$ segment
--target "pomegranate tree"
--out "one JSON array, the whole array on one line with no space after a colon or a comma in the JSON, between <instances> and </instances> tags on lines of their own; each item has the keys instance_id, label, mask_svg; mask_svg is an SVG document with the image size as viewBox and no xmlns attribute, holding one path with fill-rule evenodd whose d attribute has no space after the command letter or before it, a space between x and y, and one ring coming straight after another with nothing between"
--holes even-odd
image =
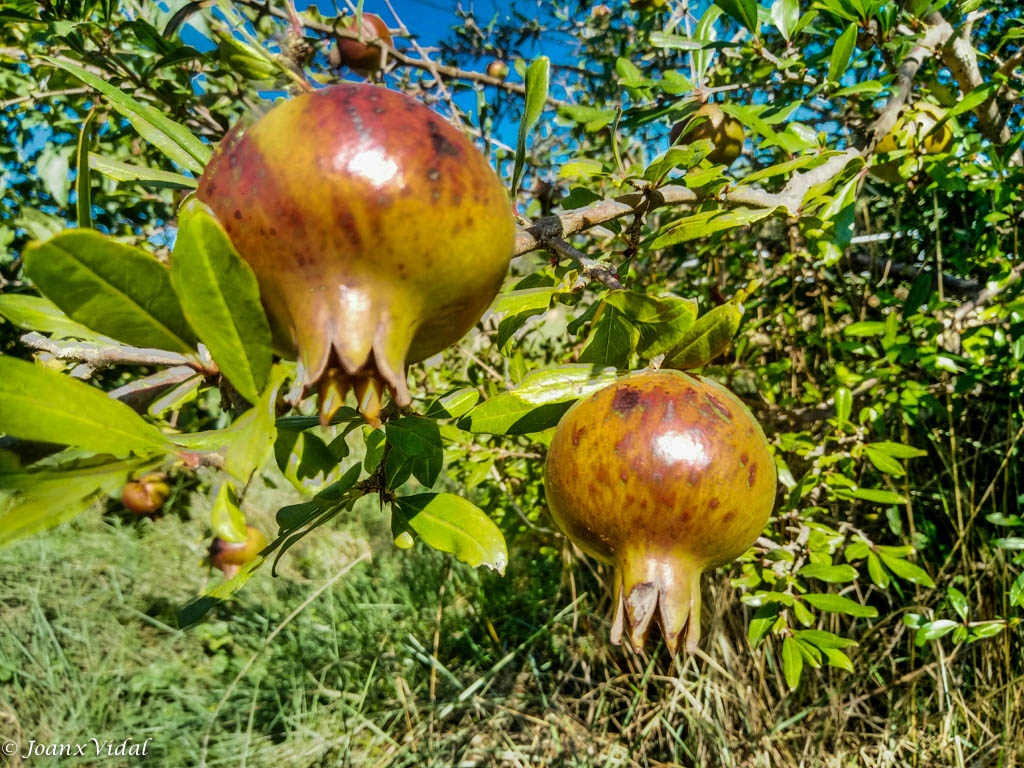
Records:
<instances>
[{"instance_id":1,"label":"pomegranate tree","mask_svg":"<svg viewBox=\"0 0 1024 768\"><path fill-rule=\"evenodd\" d=\"M456 342L477 322L500 288L514 247L514 216L501 181L469 139L439 115L404 94L365 84L339 84L280 103L252 125L234 128L222 142L200 180L196 195L211 207L238 251L254 270L279 354L299 358L305 387L319 389L321 420L326 424L351 387L366 418L376 424L385 389L401 407L412 402L406 380L406 363L424 360Z\"/></svg>"},{"instance_id":2,"label":"pomegranate tree","mask_svg":"<svg viewBox=\"0 0 1024 768\"><path fill-rule=\"evenodd\" d=\"M685 629L685 648L695 650L700 636L700 573L731 561L751 546L761 532L773 508L777 473L764 433L747 408L727 389L709 380L667 370L630 375L576 403L558 423L546 460L545 486L550 511L559 528L585 553L614 565L615 612L611 634L612 643L619 644L625 633L637 649L642 646L653 620L659 624L667 645L674 654Z\"/></svg>"}]
</instances>

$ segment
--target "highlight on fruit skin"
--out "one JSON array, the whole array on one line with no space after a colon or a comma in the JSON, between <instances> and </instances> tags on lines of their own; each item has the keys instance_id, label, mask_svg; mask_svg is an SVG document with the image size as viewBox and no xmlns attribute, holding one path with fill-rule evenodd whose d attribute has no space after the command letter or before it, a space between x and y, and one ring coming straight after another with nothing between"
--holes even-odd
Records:
<instances>
[{"instance_id":1,"label":"highlight on fruit skin","mask_svg":"<svg viewBox=\"0 0 1024 768\"><path fill-rule=\"evenodd\" d=\"M745 132L742 123L736 118L723 112L715 103L705 103L688 118L674 124L670 132L670 141L672 145L687 144L700 140L709 140L714 147L705 158L713 164L731 165L741 154L745 136Z\"/></svg>"},{"instance_id":2,"label":"highlight on fruit skin","mask_svg":"<svg viewBox=\"0 0 1024 768\"><path fill-rule=\"evenodd\" d=\"M211 543L208 555L210 564L224 573L225 578L229 579L236 575L243 566L256 559L257 555L269 544L266 537L256 526L248 525L246 541L236 542L228 541L221 538L215 538Z\"/></svg>"},{"instance_id":3,"label":"highlight on fruit skin","mask_svg":"<svg viewBox=\"0 0 1024 768\"><path fill-rule=\"evenodd\" d=\"M545 487L549 509L556 524L584 553L614 566L614 616L610 641L620 645L624 635L637 650L643 646L653 622L659 625L669 651L675 653L682 638L687 650L696 650L700 636L700 575L706 570L728 563L743 554L757 540L774 507L777 473L764 433L746 406L721 384L672 370L631 374L573 405L557 426L546 458Z\"/></svg>"},{"instance_id":4,"label":"highlight on fruit skin","mask_svg":"<svg viewBox=\"0 0 1024 768\"><path fill-rule=\"evenodd\" d=\"M344 83L307 93L281 103L248 127L237 127L223 140L199 182L196 195L212 209L237 250L255 271L279 355L299 360L304 388L320 390L320 419L325 425L352 390L368 422L377 424L385 390L401 408L412 402L406 379L406 364L426 359L458 341L478 321L499 290L514 249L514 215L503 184L474 144L446 120L409 96L374 85Z\"/></svg>"}]
</instances>

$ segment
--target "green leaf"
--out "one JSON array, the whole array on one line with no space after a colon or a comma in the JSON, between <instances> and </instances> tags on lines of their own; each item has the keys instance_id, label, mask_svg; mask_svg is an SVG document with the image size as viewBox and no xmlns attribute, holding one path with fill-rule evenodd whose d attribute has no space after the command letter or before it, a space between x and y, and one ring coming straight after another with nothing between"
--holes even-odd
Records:
<instances>
[{"instance_id":1,"label":"green leaf","mask_svg":"<svg viewBox=\"0 0 1024 768\"><path fill-rule=\"evenodd\" d=\"M968 619L969 609L967 600L964 594L952 585L947 588L947 598L950 604L962 621L966 622Z\"/></svg>"},{"instance_id":2,"label":"green leaf","mask_svg":"<svg viewBox=\"0 0 1024 768\"><path fill-rule=\"evenodd\" d=\"M998 548L1015 551L1018 550L1024 550L1024 538L1020 537L1004 537L992 539L992 545Z\"/></svg>"},{"instance_id":3,"label":"green leaf","mask_svg":"<svg viewBox=\"0 0 1024 768\"><path fill-rule=\"evenodd\" d=\"M387 423L386 428L387 441L391 449L385 469L385 473L388 487L392 489L403 483L410 474L426 487L431 487L435 482L443 466L444 458L444 451L439 427L435 421L417 416L408 416Z\"/></svg>"},{"instance_id":4,"label":"green leaf","mask_svg":"<svg viewBox=\"0 0 1024 768\"><path fill-rule=\"evenodd\" d=\"M60 373L14 358L3 355L0 359L0 432L22 439L76 446L90 452L110 454L121 457L133 452L143 455L171 453L173 447L164 435L123 403L112 399L99 389Z\"/></svg>"},{"instance_id":5,"label":"green leaf","mask_svg":"<svg viewBox=\"0 0 1024 768\"><path fill-rule=\"evenodd\" d=\"M211 515L211 525L214 536L230 542L244 542L247 538L247 528L245 518L238 505L237 493L233 483L229 480L225 480L221 485L213 504Z\"/></svg>"},{"instance_id":6,"label":"green leaf","mask_svg":"<svg viewBox=\"0 0 1024 768\"><path fill-rule=\"evenodd\" d=\"M901 477L905 475L905 470L899 462L884 451L871 444L866 444L864 447L864 452L871 463L879 470L894 477Z\"/></svg>"},{"instance_id":7,"label":"green leaf","mask_svg":"<svg viewBox=\"0 0 1024 768\"><path fill-rule=\"evenodd\" d=\"M677 347L667 353L661 367L676 369L689 369L703 366L724 352L731 343L739 327L743 312L742 306L735 302L729 302L713 309L697 319L693 326L679 342Z\"/></svg>"},{"instance_id":8,"label":"green leaf","mask_svg":"<svg viewBox=\"0 0 1024 768\"><path fill-rule=\"evenodd\" d=\"M672 222L661 229L649 246L653 250L707 237L714 233L752 224L774 214L777 209L761 209L736 208L727 210L715 209L701 212Z\"/></svg>"},{"instance_id":9,"label":"green leaf","mask_svg":"<svg viewBox=\"0 0 1024 768\"><path fill-rule=\"evenodd\" d=\"M278 430L274 445L275 458L278 466L284 476L299 490L305 492L315 492L320 490L332 472L338 465L338 460L321 438L309 431Z\"/></svg>"},{"instance_id":10,"label":"green leaf","mask_svg":"<svg viewBox=\"0 0 1024 768\"><path fill-rule=\"evenodd\" d=\"M615 308L624 314L639 333L637 352L649 359L665 352L675 346L693 326L697 316L698 309L696 300L672 296L656 297L625 290L612 290L605 296L604 303Z\"/></svg>"},{"instance_id":11,"label":"green leaf","mask_svg":"<svg viewBox=\"0 0 1024 768\"><path fill-rule=\"evenodd\" d=\"M866 446L892 457L900 459L906 459L926 456L927 452L923 450L899 443L888 441L882 441L869 444Z\"/></svg>"},{"instance_id":12,"label":"green leaf","mask_svg":"<svg viewBox=\"0 0 1024 768\"><path fill-rule=\"evenodd\" d=\"M958 622L946 619L942 619L922 625L915 634L915 643L920 646L929 641L939 639L961 626Z\"/></svg>"},{"instance_id":13,"label":"green leaf","mask_svg":"<svg viewBox=\"0 0 1024 768\"><path fill-rule=\"evenodd\" d=\"M812 563L800 568L796 573L805 578L812 578L831 583L842 583L856 580L858 574L855 568L849 565L831 565Z\"/></svg>"},{"instance_id":14,"label":"green leaf","mask_svg":"<svg viewBox=\"0 0 1024 768\"><path fill-rule=\"evenodd\" d=\"M613 368L603 368L586 364L568 364L539 369L528 374L512 392L517 398L534 405L538 405L575 400L613 383L617 378L617 371Z\"/></svg>"},{"instance_id":15,"label":"green leaf","mask_svg":"<svg viewBox=\"0 0 1024 768\"><path fill-rule=\"evenodd\" d=\"M837 497L852 499L857 499L884 505L905 504L907 500L901 495L891 491L877 489L855 488L851 489L847 488L834 488L833 491Z\"/></svg>"},{"instance_id":16,"label":"green leaf","mask_svg":"<svg viewBox=\"0 0 1024 768\"><path fill-rule=\"evenodd\" d=\"M599 310L591 327L587 342L578 359L580 363L586 363L623 369L627 368L639 335L630 322L617 310L609 306L604 306Z\"/></svg>"},{"instance_id":17,"label":"green leaf","mask_svg":"<svg viewBox=\"0 0 1024 768\"><path fill-rule=\"evenodd\" d=\"M91 201L91 177L89 165L89 148L92 136L92 127L97 114L94 107L89 112L82 126L76 148L76 178L75 182L76 196L76 220L79 228L88 228L92 226Z\"/></svg>"},{"instance_id":18,"label":"green leaf","mask_svg":"<svg viewBox=\"0 0 1024 768\"><path fill-rule=\"evenodd\" d=\"M842 638L829 631L810 629L805 630L798 630L793 633L794 637L802 641L813 645L823 650L828 649L839 649L851 647L857 645L856 641L846 638Z\"/></svg>"},{"instance_id":19,"label":"green leaf","mask_svg":"<svg viewBox=\"0 0 1024 768\"><path fill-rule=\"evenodd\" d=\"M854 337L876 337L884 335L886 331L885 323L881 321L861 321L852 323L844 328L843 332L845 336Z\"/></svg>"},{"instance_id":20,"label":"green leaf","mask_svg":"<svg viewBox=\"0 0 1024 768\"><path fill-rule=\"evenodd\" d=\"M118 243L95 230L68 230L44 242L30 244L25 253L26 272L43 294L74 320L101 334L134 346L155 348L187 353L194 351L195 339L171 287L171 280L168 269L147 252Z\"/></svg>"},{"instance_id":21,"label":"green leaf","mask_svg":"<svg viewBox=\"0 0 1024 768\"><path fill-rule=\"evenodd\" d=\"M877 617L878 611L874 607L863 605L853 600L834 594L805 594L801 598L815 608L822 611L844 614L856 617L867 618Z\"/></svg>"},{"instance_id":22,"label":"green leaf","mask_svg":"<svg viewBox=\"0 0 1024 768\"><path fill-rule=\"evenodd\" d=\"M167 117L162 108L142 104L105 80L70 62L44 56L40 58L56 67L63 69L109 98L112 106L129 121L139 134L175 163L197 174L202 172L212 153L211 147L198 139L184 127Z\"/></svg>"},{"instance_id":23,"label":"green leaf","mask_svg":"<svg viewBox=\"0 0 1024 768\"><path fill-rule=\"evenodd\" d=\"M470 388L462 388L442 396L433 401L427 408L424 415L431 419L457 419L469 412L479 401L480 395L478 390Z\"/></svg>"},{"instance_id":24,"label":"green leaf","mask_svg":"<svg viewBox=\"0 0 1024 768\"><path fill-rule=\"evenodd\" d=\"M248 482L253 473L260 469L268 458L274 446L277 436L276 411L277 392L287 376L287 367L279 364L273 370L270 384L251 409L242 414L226 431L230 433L231 438L224 456L224 469L241 482Z\"/></svg>"},{"instance_id":25,"label":"green leaf","mask_svg":"<svg viewBox=\"0 0 1024 768\"><path fill-rule=\"evenodd\" d=\"M723 10L732 18L756 36L759 32L758 14L757 10L758 6L757 0L715 0L714 4Z\"/></svg>"},{"instance_id":26,"label":"green leaf","mask_svg":"<svg viewBox=\"0 0 1024 768\"><path fill-rule=\"evenodd\" d=\"M852 409L852 393L849 388L841 386L836 388L833 395L835 404L837 426L840 430L849 422Z\"/></svg>"},{"instance_id":27,"label":"green leaf","mask_svg":"<svg viewBox=\"0 0 1024 768\"><path fill-rule=\"evenodd\" d=\"M456 495L444 493L436 494L430 493L398 498L394 505L394 511L403 517L402 522L423 539L427 544L435 549L453 554L460 560L473 567L486 566L504 574L508 559L506 544L499 529L488 516L472 503Z\"/></svg>"},{"instance_id":28,"label":"green leaf","mask_svg":"<svg viewBox=\"0 0 1024 768\"><path fill-rule=\"evenodd\" d=\"M843 651L832 648L821 648L828 662L829 666L835 667L851 673L855 671L852 663L848 656Z\"/></svg>"},{"instance_id":29,"label":"green leaf","mask_svg":"<svg viewBox=\"0 0 1024 768\"><path fill-rule=\"evenodd\" d=\"M790 41L799 20L800 14L799 0L774 0L771 6L771 17L775 25L782 35L784 40Z\"/></svg>"},{"instance_id":30,"label":"green leaf","mask_svg":"<svg viewBox=\"0 0 1024 768\"><path fill-rule=\"evenodd\" d=\"M801 653L796 641L792 636L786 636L783 641L782 650L782 659L783 671L786 682L790 690L796 690L798 687L803 668L803 654Z\"/></svg>"},{"instance_id":31,"label":"green leaf","mask_svg":"<svg viewBox=\"0 0 1024 768\"><path fill-rule=\"evenodd\" d=\"M485 401L472 410L459 423L460 428L476 434L517 435L539 432L555 427L562 416L571 406L572 402L562 402L537 405L525 401L509 393L502 393Z\"/></svg>"},{"instance_id":32,"label":"green leaf","mask_svg":"<svg viewBox=\"0 0 1024 768\"><path fill-rule=\"evenodd\" d=\"M89 508L102 496L116 494L131 476L146 464L146 460L128 460L70 469L35 471L0 474L0 489L14 494L0 494L0 548L15 540L32 535L67 521Z\"/></svg>"},{"instance_id":33,"label":"green leaf","mask_svg":"<svg viewBox=\"0 0 1024 768\"><path fill-rule=\"evenodd\" d=\"M163 188L189 190L195 189L197 185L197 179L172 172L157 170L145 166L121 162L90 152L88 156L91 169L119 182L137 182L144 186L155 188Z\"/></svg>"},{"instance_id":34,"label":"green leaf","mask_svg":"<svg viewBox=\"0 0 1024 768\"><path fill-rule=\"evenodd\" d=\"M225 376L246 400L254 404L266 385L272 362L271 334L268 322L260 301L259 286L249 265L238 255L225 232L205 205L193 199L182 209L177 239L172 256L171 280L186 316Z\"/></svg>"},{"instance_id":35,"label":"green leaf","mask_svg":"<svg viewBox=\"0 0 1024 768\"><path fill-rule=\"evenodd\" d=\"M855 49L858 25L851 23L835 42L829 61L828 76L830 82L839 84L849 68L850 62Z\"/></svg>"},{"instance_id":36,"label":"green leaf","mask_svg":"<svg viewBox=\"0 0 1024 768\"><path fill-rule=\"evenodd\" d=\"M524 111L519 126L510 195L512 199L516 197L525 167L526 147L526 140L530 132L540 119L546 105L550 80L550 59L546 56L539 56L531 64L527 71L525 80L526 88Z\"/></svg>"},{"instance_id":37,"label":"green leaf","mask_svg":"<svg viewBox=\"0 0 1024 768\"><path fill-rule=\"evenodd\" d=\"M882 561L887 568L899 578L924 587L935 587L934 582L925 570L909 561L880 552L880 556Z\"/></svg>"},{"instance_id":38,"label":"green leaf","mask_svg":"<svg viewBox=\"0 0 1024 768\"><path fill-rule=\"evenodd\" d=\"M45 298L24 294L0 294L0 316L19 328L50 334L55 338L74 338L93 341L104 338L80 323L74 322L52 302Z\"/></svg>"},{"instance_id":39,"label":"green leaf","mask_svg":"<svg viewBox=\"0 0 1024 768\"><path fill-rule=\"evenodd\" d=\"M874 584L884 589L888 587L891 581L889 573L884 567L879 556L873 552L868 552L867 559L868 573Z\"/></svg>"}]
</instances>

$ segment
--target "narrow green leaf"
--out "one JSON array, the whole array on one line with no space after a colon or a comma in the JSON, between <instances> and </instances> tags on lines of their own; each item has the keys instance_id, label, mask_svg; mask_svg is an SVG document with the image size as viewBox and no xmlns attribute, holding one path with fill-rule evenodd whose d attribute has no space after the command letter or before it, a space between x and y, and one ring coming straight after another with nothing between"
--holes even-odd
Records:
<instances>
[{"instance_id":1,"label":"narrow green leaf","mask_svg":"<svg viewBox=\"0 0 1024 768\"><path fill-rule=\"evenodd\" d=\"M844 614L856 617L867 618L877 617L878 611L874 607L863 605L853 600L834 594L806 594L801 597L807 603L821 611Z\"/></svg>"},{"instance_id":2,"label":"narrow green leaf","mask_svg":"<svg viewBox=\"0 0 1024 768\"><path fill-rule=\"evenodd\" d=\"M880 553L881 560L887 568L899 578L924 587L935 587L934 583L932 579L924 569L906 560Z\"/></svg>"},{"instance_id":3,"label":"narrow green leaf","mask_svg":"<svg viewBox=\"0 0 1024 768\"><path fill-rule=\"evenodd\" d=\"M43 294L74 320L101 334L134 346L155 348L187 353L194 351L195 339L171 287L171 278L166 267L146 252L117 242L96 231L83 229L67 231L41 243L33 243L25 251L26 272Z\"/></svg>"},{"instance_id":4,"label":"narrow green leaf","mask_svg":"<svg viewBox=\"0 0 1024 768\"><path fill-rule=\"evenodd\" d=\"M538 405L574 400L591 393L612 383L617 379L617 371L613 368L606 368L585 364L569 364L543 368L529 373L512 393L518 398L528 403Z\"/></svg>"},{"instance_id":5,"label":"narrow green leaf","mask_svg":"<svg viewBox=\"0 0 1024 768\"><path fill-rule=\"evenodd\" d=\"M519 125L510 198L515 199L521 182L525 166L526 146L527 137L540 118L546 105L549 90L550 76L550 59L546 56L539 56L528 68L525 79L526 89L524 112Z\"/></svg>"},{"instance_id":6,"label":"narrow green leaf","mask_svg":"<svg viewBox=\"0 0 1024 768\"><path fill-rule=\"evenodd\" d=\"M780 608L779 604L775 603L768 603L757 608L748 626L747 637L750 644L755 648L759 646L763 639L769 632L779 618Z\"/></svg>"},{"instance_id":7,"label":"narrow green leaf","mask_svg":"<svg viewBox=\"0 0 1024 768\"><path fill-rule=\"evenodd\" d=\"M104 392L83 382L60 373L14 358L0 355L0 432L19 438L75 446L91 452L125 456L133 452L143 455L170 453L173 447L164 435L122 402L109 398Z\"/></svg>"},{"instance_id":8,"label":"narrow green leaf","mask_svg":"<svg viewBox=\"0 0 1024 768\"><path fill-rule=\"evenodd\" d=\"M833 648L822 648L822 651L828 661L828 665L851 673L855 671L852 663L848 656L843 651Z\"/></svg>"},{"instance_id":9,"label":"narrow green leaf","mask_svg":"<svg viewBox=\"0 0 1024 768\"><path fill-rule=\"evenodd\" d=\"M777 209L760 209L737 208L724 210L718 209L701 212L672 222L661 229L649 246L653 249L659 249L706 237L714 233L752 224L774 214Z\"/></svg>"},{"instance_id":10,"label":"narrow green leaf","mask_svg":"<svg viewBox=\"0 0 1024 768\"><path fill-rule=\"evenodd\" d=\"M661 367L684 370L703 366L724 352L731 343L739 327L743 311L742 307L736 302L729 302L713 309L697 319L693 326L679 342L677 347L667 353Z\"/></svg>"},{"instance_id":11,"label":"narrow green leaf","mask_svg":"<svg viewBox=\"0 0 1024 768\"><path fill-rule=\"evenodd\" d=\"M729 16L756 36L759 32L758 13L758 5L757 0L715 0L715 5L725 11Z\"/></svg>"},{"instance_id":12,"label":"narrow green leaf","mask_svg":"<svg viewBox=\"0 0 1024 768\"><path fill-rule=\"evenodd\" d=\"M224 458L224 468L234 477L242 483L248 482L253 473L262 467L269 457L277 438L276 412L277 392L284 382L287 375L287 368L283 365L276 365L270 375L270 383L251 409L242 414L225 432L229 432L232 438L228 445Z\"/></svg>"},{"instance_id":13,"label":"narrow green leaf","mask_svg":"<svg viewBox=\"0 0 1024 768\"><path fill-rule=\"evenodd\" d=\"M395 500L394 510L404 518L404 522L430 546L438 550L450 553L473 567L486 566L504 574L508 559L506 544L500 530L486 514L470 502L456 495L444 493L436 494L431 493L404 497Z\"/></svg>"},{"instance_id":14,"label":"narrow green leaf","mask_svg":"<svg viewBox=\"0 0 1024 768\"><path fill-rule=\"evenodd\" d=\"M237 494L233 482L225 480L221 485L213 504L211 515L211 525L214 536L230 542L244 542L247 538L247 528L244 515L239 507Z\"/></svg>"},{"instance_id":15,"label":"narrow green leaf","mask_svg":"<svg viewBox=\"0 0 1024 768\"><path fill-rule=\"evenodd\" d=\"M829 61L828 76L830 82L839 84L849 68L849 64L855 49L858 25L852 22L835 42Z\"/></svg>"},{"instance_id":16,"label":"narrow green leaf","mask_svg":"<svg viewBox=\"0 0 1024 768\"><path fill-rule=\"evenodd\" d=\"M852 404L853 400L851 390L847 387L841 386L836 388L833 395L835 404L837 427L841 430L845 425L849 423L852 410Z\"/></svg>"},{"instance_id":17,"label":"narrow green leaf","mask_svg":"<svg viewBox=\"0 0 1024 768\"><path fill-rule=\"evenodd\" d=\"M197 179L172 172L153 169L145 166L121 162L90 152L88 158L91 169L119 182L137 182L145 186L156 188L165 188L187 190L195 189L197 185Z\"/></svg>"},{"instance_id":18,"label":"narrow green leaf","mask_svg":"<svg viewBox=\"0 0 1024 768\"><path fill-rule=\"evenodd\" d=\"M947 599L961 620L966 622L968 619L969 609L966 596L954 586L947 587Z\"/></svg>"},{"instance_id":19,"label":"narrow green leaf","mask_svg":"<svg viewBox=\"0 0 1024 768\"><path fill-rule=\"evenodd\" d=\"M851 647L857 645L856 641L846 638L842 638L829 631L810 629L805 630L798 630L793 633L796 638L807 643L809 643L823 650L828 649L839 649Z\"/></svg>"},{"instance_id":20,"label":"narrow green leaf","mask_svg":"<svg viewBox=\"0 0 1024 768\"><path fill-rule=\"evenodd\" d=\"M864 500L873 503L887 505L897 505L906 503L906 499L901 495L891 491L878 489L856 488L851 489L847 488L835 488L834 492L837 497L843 498Z\"/></svg>"},{"instance_id":21,"label":"narrow green leaf","mask_svg":"<svg viewBox=\"0 0 1024 768\"><path fill-rule=\"evenodd\" d=\"M91 178L89 164L90 153L89 148L92 136L92 127L96 117L96 109L92 108L89 112L83 124L76 147L76 179L75 183L76 195L76 220L79 228L88 228L92 227L91 200Z\"/></svg>"},{"instance_id":22,"label":"narrow green leaf","mask_svg":"<svg viewBox=\"0 0 1024 768\"><path fill-rule=\"evenodd\" d=\"M525 401L509 393L502 393L483 402L467 414L459 423L460 428L478 434L515 435L539 432L555 427L563 414L570 408L571 402L562 402L537 405Z\"/></svg>"},{"instance_id":23,"label":"narrow green leaf","mask_svg":"<svg viewBox=\"0 0 1024 768\"><path fill-rule=\"evenodd\" d=\"M805 578L812 578L831 583L842 583L854 581L858 575L856 569L849 565L831 565L812 563L800 568L796 573Z\"/></svg>"},{"instance_id":24,"label":"narrow green leaf","mask_svg":"<svg viewBox=\"0 0 1024 768\"><path fill-rule=\"evenodd\" d=\"M183 208L171 264L171 281L186 316L225 376L246 400L254 404L266 385L272 362L271 334L268 321L260 302L259 286L249 265L238 255L224 231L206 206L193 199Z\"/></svg>"},{"instance_id":25,"label":"narrow green leaf","mask_svg":"<svg viewBox=\"0 0 1024 768\"><path fill-rule=\"evenodd\" d=\"M845 336L854 337L876 337L884 335L886 331L885 323L880 321L861 321L852 323L844 328L843 332Z\"/></svg>"},{"instance_id":26,"label":"narrow green leaf","mask_svg":"<svg viewBox=\"0 0 1024 768\"><path fill-rule=\"evenodd\" d=\"M470 411L479 401L480 393L476 389L468 388L462 388L442 396L433 401L426 409L425 416L432 419L443 419L460 418Z\"/></svg>"},{"instance_id":27,"label":"narrow green leaf","mask_svg":"<svg viewBox=\"0 0 1024 768\"><path fill-rule=\"evenodd\" d=\"M927 452L923 450L899 443L888 441L882 441L869 444L870 447L889 456L900 459L906 459L926 456Z\"/></svg>"},{"instance_id":28,"label":"narrow green leaf","mask_svg":"<svg viewBox=\"0 0 1024 768\"><path fill-rule=\"evenodd\" d=\"M871 463L880 471L895 477L902 477L906 474L902 465L890 455L871 444L867 444L863 446L865 454Z\"/></svg>"},{"instance_id":29,"label":"narrow green leaf","mask_svg":"<svg viewBox=\"0 0 1024 768\"><path fill-rule=\"evenodd\" d=\"M145 464L145 459L104 463L82 468L25 472L10 474L0 474L0 490L14 491L13 495L0 494L0 548L15 540L32 535L65 522L86 510L102 496L116 494L129 478Z\"/></svg>"},{"instance_id":30,"label":"narrow green leaf","mask_svg":"<svg viewBox=\"0 0 1024 768\"><path fill-rule=\"evenodd\" d=\"M0 316L19 328L50 334L56 338L73 338L94 341L104 338L85 326L72 320L52 302L45 298L24 294L0 294Z\"/></svg>"},{"instance_id":31,"label":"narrow green leaf","mask_svg":"<svg viewBox=\"0 0 1024 768\"><path fill-rule=\"evenodd\" d=\"M884 589L888 588L891 581L889 573L884 567L878 555L873 552L869 552L867 556L868 573L874 584Z\"/></svg>"},{"instance_id":32,"label":"narrow green leaf","mask_svg":"<svg viewBox=\"0 0 1024 768\"><path fill-rule=\"evenodd\" d=\"M99 91L109 99L112 106L129 121L139 134L175 163L195 173L201 173L211 156L211 147L198 139L187 129L166 116L160 108L143 104L101 78L70 62L44 56L40 58L54 66L65 70L83 82Z\"/></svg>"},{"instance_id":33,"label":"narrow green leaf","mask_svg":"<svg viewBox=\"0 0 1024 768\"><path fill-rule=\"evenodd\" d=\"M798 687L803 668L803 656L795 640L792 636L786 636L783 641L782 650L782 663L784 676L788 687L792 690L796 690Z\"/></svg>"}]
</instances>

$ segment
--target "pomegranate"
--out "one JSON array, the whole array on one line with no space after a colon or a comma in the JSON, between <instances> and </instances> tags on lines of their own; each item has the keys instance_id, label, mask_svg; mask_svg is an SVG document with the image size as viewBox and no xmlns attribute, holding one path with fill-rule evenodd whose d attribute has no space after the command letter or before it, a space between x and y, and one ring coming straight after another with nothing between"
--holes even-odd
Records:
<instances>
[{"instance_id":1,"label":"pomegranate","mask_svg":"<svg viewBox=\"0 0 1024 768\"><path fill-rule=\"evenodd\" d=\"M674 654L685 628L685 648L695 650L700 636L700 573L736 559L757 539L773 509L777 474L765 435L747 408L728 390L714 382L675 371L664 370L630 375L576 403L562 418L555 431L546 460L545 487L550 512L560 529L585 553L614 565L614 617L610 639L617 645L626 633L634 647L641 648L653 620L659 623L668 648Z\"/></svg>"},{"instance_id":2,"label":"pomegranate","mask_svg":"<svg viewBox=\"0 0 1024 768\"><path fill-rule=\"evenodd\" d=\"M237 574L241 567L254 560L263 549L267 546L268 542L264 534L256 527L249 525L247 529L247 537L245 541L235 542L229 541L219 538L215 538L209 547L209 558L210 564L224 572L226 578L230 579Z\"/></svg>"},{"instance_id":3,"label":"pomegranate","mask_svg":"<svg viewBox=\"0 0 1024 768\"><path fill-rule=\"evenodd\" d=\"M384 19L374 14L362 13L358 21L356 16L350 16L342 21L341 29L358 34L358 39L345 36L337 36L335 45L329 52L330 63L335 67L343 65L364 77L370 77L382 69L382 47L375 42L383 42L387 48L392 45L392 38Z\"/></svg>"},{"instance_id":4,"label":"pomegranate","mask_svg":"<svg viewBox=\"0 0 1024 768\"><path fill-rule=\"evenodd\" d=\"M715 148L705 157L713 164L730 165L741 153L744 140L744 129L742 123L734 117L727 115L716 104L706 103L687 119L675 124L670 131L671 144L685 144L700 140L710 140ZM691 126L691 120L705 118L698 123Z\"/></svg>"},{"instance_id":5,"label":"pomegranate","mask_svg":"<svg viewBox=\"0 0 1024 768\"><path fill-rule=\"evenodd\" d=\"M493 59L488 64L486 70L486 74L491 77L504 81L508 76L510 70L508 65L503 59Z\"/></svg>"},{"instance_id":6,"label":"pomegranate","mask_svg":"<svg viewBox=\"0 0 1024 768\"><path fill-rule=\"evenodd\" d=\"M165 481L166 477L161 473L155 473L127 483L123 486L121 499L125 508L134 513L141 515L154 515L159 512L172 491Z\"/></svg>"},{"instance_id":7,"label":"pomegranate","mask_svg":"<svg viewBox=\"0 0 1024 768\"><path fill-rule=\"evenodd\" d=\"M222 142L200 180L196 195L211 207L238 251L254 270L280 355L299 358L305 389L319 388L321 421L326 424L352 388L361 412L376 425L385 388L402 408L412 402L406 380L406 364L428 358L459 340L479 319L501 286L514 248L514 217L502 182L469 139L441 117L404 94L367 84L339 84L280 103L248 128L235 128Z\"/></svg>"}]
</instances>

